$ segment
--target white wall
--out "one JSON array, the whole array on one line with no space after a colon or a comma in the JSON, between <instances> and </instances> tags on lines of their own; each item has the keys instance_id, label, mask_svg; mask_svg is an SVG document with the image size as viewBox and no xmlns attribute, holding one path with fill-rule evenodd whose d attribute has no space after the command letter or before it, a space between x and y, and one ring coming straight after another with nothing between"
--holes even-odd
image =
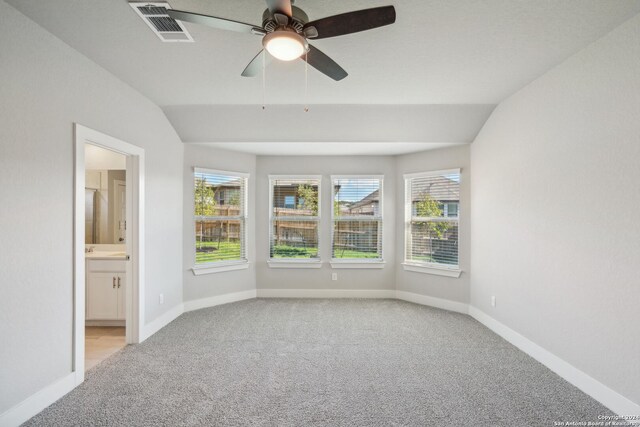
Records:
<instances>
[{"instance_id":1,"label":"white wall","mask_svg":"<svg viewBox=\"0 0 640 427\"><path fill-rule=\"evenodd\" d=\"M640 405L640 283L638 276L640 251L640 16L637 16L547 73L499 105L472 146L472 260L471 303L475 306L634 402ZM490 307L490 295L497 297L497 307Z\"/></svg>"},{"instance_id":2,"label":"white wall","mask_svg":"<svg viewBox=\"0 0 640 427\"><path fill-rule=\"evenodd\" d=\"M146 152L146 288L147 292L146 311L147 322L182 302L182 202L183 148L178 137L158 107L0 0L0 225L0 248L2 295L0 304L0 413L71 372L72 363L73 171L73 123L77 122L144 148ZM165 305L158 305L158 295L161 291L165 296Z\"/></svg>"},{"instance_id":3,"label":"white wall","mask_svg":"<svg viewBox=\"0 0 640 427\"><path fill-rule=\"evenodd\" d=\"M396 270L396 286L398 290L464 303L469 303L470 263L471 256L470 251L471 232L470 227L470 145L435 150L396 157L396 165L398 181L395 188L398 202L396 212L397 223L396 228L396 244L398 255ZM404 249L404 182L403 175L409 173L443 170L461 168L460 197L459 250L459 264L463 274L458 278L446 277L409 271L405 271L402 266Z\"/></svg>"},{"instance_id":4,"label":"white wall","mask_svg":"<svg viewBox=\"0 0 640 427\"><path fill-rule=\"evenodd\" d=\"M185 302L217 296L225 294L252 290L256 290L255 252L255 246L254 242L256 217L255 198L256 190L256 156L249 154L235 152L190 144L185 144L183 176L184 190L184 237L183 278L184 288L183 293ZM195 264L194 182L193 171L194 167L206 168L227 171L249 173L247 222L248 240L247 255L250 263L248 269L194 276L191 269Z\"/></svg>"},{"instance_id":5,"label":"white wall","mask_svg":"<svg viewBox=\"0 0 640 427\"><path fill-rule=\"evenodd\" d=\"M259 156L257 160L256 215L256 268L258 289L347 289L370 290L391 290L395 288L394 265L396 259L395 254L394 228L395 224L395 162L393 157L387 156L368 157L364 156L329 156L319 157L301 156ZM386 264L384 269L332 269L328 262L331 257L331 217L331 185L330 178L331 174L384 174L383 198L384 212L383 252ZM267 177L271 174L283 174L322 175L321 202L321 218L319 238L320 256L324 263L321 269L274 269L267 265L269 254L269 181ZM338 281L331 281L331 272L338 272Z\"/></svg>"}]
</instances>

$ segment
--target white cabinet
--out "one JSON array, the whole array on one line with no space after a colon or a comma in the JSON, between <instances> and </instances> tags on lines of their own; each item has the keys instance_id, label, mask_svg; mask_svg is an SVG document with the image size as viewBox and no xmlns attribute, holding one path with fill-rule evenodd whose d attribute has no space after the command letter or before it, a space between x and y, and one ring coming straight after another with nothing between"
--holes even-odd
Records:
<instances>
[{"instance_id":1,"label":"white cabinet","mask_svg":"<svg viewBox=\"0 0 640 427\"><path fill-rule=\"evenodd\" d=\"M126 277L125 273L119 273L117 279L117 295L118 293L117 302L117 319L122 320L126 320Z\"/></svg>"},{"instance_id":2,"label":"white cabinet","mask_svg":"<svg viewBox=\"0 0 640 427\"><path fill-rule=\"evenodd\" d=\"M87 265L86 296L86 320L126 320L126 286L125 261L94 260L96 261L88 260Z\"/></svg>"},{"instance_id":3,"label":"white cabinet","mask_svg":"<svg viewBox=\"0 0 640 427\"><path fill-rule=\"evenodd\" d=\"M116 285L118 273L113 273L93 272L88 274L87 291L87 319L91 320L100 319L116 320L118 317L117 307L118 299L118 290Z\"/></svg>"}]
</instances>

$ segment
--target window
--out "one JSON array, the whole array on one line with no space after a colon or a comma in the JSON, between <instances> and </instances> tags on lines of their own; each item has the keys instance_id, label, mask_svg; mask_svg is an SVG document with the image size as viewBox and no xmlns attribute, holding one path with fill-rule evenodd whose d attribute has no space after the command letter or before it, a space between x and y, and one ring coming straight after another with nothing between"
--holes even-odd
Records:
<instances>
[{"instance_id":1,"label":"window","mask_svg":"<svg viewBox=\"0 0 640 427\"><path fill-rule=\"evenodd\" d=\"M382 177L378 176L332 176L333 195L332 226L332 261L345 260L352 262L365 261L382 261Z\"/></svg>"},{"instance_id":2,"label":"window","mask_svg":"<svg viewBox=\"0 0 640 427\"><path fill-rule=\"evenodd\" d=\"M318 244L320 215L319 192L321 177L317 176L270 176L270 261L319 261Z\"/></svg>"},{"instance_id":3,"label":"window","mask_svg":"<svg viewBox=\"0 0 640 427\"><path fill-rule=\"evenodd\" d=\"M240 173L215 171L196 168L194 174L195 242L195 266L210 266L223 265L247 261L246 254L246 237L247 185L248 175Z\"/></svg>"},{"instance_id":4,"label":"window","mask_svg":"<svg viewBox=\"0 0 640 427\"><path fill-rule=\"evenodd\" d=\"M458 215L458 203L448 203L443 205L444 216L449 217L457 217Z\"/></svg>"},{"instance_id":5,"label":"window","mask_svg":"<svg viewBox=\"0 0 640 427\"><path fill-rule=\"evenodd\" d=\"M295 207L295 196L285 196L284 199L284 206L285 208L294 209Z\"/></svg>"},{"instance_id":6,"label":"window","mask_svg":"<svg viewBox=\"0 0 640 427\"><path fill-rule=\"evenodd\" d=\"M460 181L460 169L417 174L405 175L405 240L406 244L405 253L405 265L414 265L454 270L458 270L458 232Z\"/></svg>"}]
</instances>

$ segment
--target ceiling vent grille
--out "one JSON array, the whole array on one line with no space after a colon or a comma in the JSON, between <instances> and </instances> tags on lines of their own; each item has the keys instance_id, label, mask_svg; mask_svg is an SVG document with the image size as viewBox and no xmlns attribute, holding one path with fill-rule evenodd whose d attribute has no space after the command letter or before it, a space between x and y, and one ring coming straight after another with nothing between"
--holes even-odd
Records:
<instances>
[{"instance_id":1,"label":"ceiling vent grille","mask_svg":"<svg viewBox=\"0 0 640 427\"><path fill-rule=\"evenodd\" d=\"M140 17L163 42L193 42L193 39L181 22L175 20L167 15L167 9L172 9L168 3L146 2L130 2L129 4Z\"/></svg>"}]
</instances>

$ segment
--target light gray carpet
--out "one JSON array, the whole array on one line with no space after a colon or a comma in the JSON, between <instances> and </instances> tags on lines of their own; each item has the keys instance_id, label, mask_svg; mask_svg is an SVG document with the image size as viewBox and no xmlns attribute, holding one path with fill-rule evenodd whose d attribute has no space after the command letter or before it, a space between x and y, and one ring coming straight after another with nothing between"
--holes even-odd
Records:
<instances>
[{"instance_id":1,"label":"light gray carpet","mask_svg":"<svg viewBox=\"0 0 640 427\"><path fill-rule=\"evenodd\" d=\"M28 426L178 426L222 425L301 426L315 425L338 426L378 426L401 425L442 426L552 426L554 421L597 421L597 416L612 413L468 316L394 300L255 299L187 313L140 345L127 347L89 372L84 384L28 422Z\"/></svg>"}]
</instances>

